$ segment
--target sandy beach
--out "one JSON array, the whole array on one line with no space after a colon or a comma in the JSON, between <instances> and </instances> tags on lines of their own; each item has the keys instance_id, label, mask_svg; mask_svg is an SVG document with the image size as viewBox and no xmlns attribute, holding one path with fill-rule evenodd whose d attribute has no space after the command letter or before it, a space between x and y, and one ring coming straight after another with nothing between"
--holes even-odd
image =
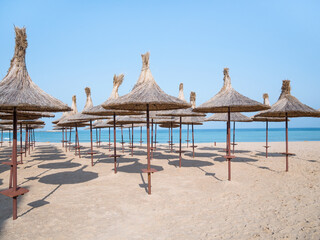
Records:
<instances>
[{"instance_id":1,"label":"sandy beach","mask_svg":"<svg viewBox=\"0 0 320 240\"><path fill-rule=\"evenodd\" d=\"M109 152L106 145L102 144L100 148L95 148L98 153L94 157L95 166L90 167L90 156L84 153L88 151L89 143L82 144L82 158L75 156L73 152L65 152L61 144L47 143L39 143L18 169L18 183L31 191L18 199L18 219L12 222L12 199L4 196L0 195L0 239L320 239L320 153L319 142L290 142L289 151L297 154L289 159L289 172L285 173L285 158L277 152L284 152L285 143L270 142L269 158L265 159L263 143L238 143L232 165L232 181L227 181L227 164L223 156L224 143L217 143L216 147L212 143L198 144L194 160L190 148L182 147L187 151L183 156L182 169L178 168L178 155L169 151L166 144L158 145L151 165L159 171L152 175L152 195L147 195L147 174L141 174L141 170L146 164L146 146L135 148L133 158L127 144L123 154L119 144L119 153L123 155L119 160L117 175L113 171L113 159L107 156ZM7 166L0 165L0 190L8 187L9 172ZM5 146L1 151L1 161L7 160L11 149Z\"/></svg>"}]
</instances>

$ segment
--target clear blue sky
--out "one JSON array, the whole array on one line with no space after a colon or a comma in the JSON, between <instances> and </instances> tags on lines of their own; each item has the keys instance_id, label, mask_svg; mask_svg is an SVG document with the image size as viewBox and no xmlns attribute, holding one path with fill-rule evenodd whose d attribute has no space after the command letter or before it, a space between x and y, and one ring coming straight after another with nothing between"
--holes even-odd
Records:
<instances>
[{"instance_id":1,"label":"clear blue sky","mask_svg":"<svg viewBox=\"0 0 320 240\"><path fill-rule=\"evenodd\" d=\"M167 93L177 96L179 83L183 81L185 88L185 95L188 100L190 91L197 92L197 105L206 101L219 91L222 85L223 67L229 67L233 86L239 92L253 99L261 101L263 92L269 93L271 104L278 99L283 79L291 79L292 94L304 103L316 109L320 109L320 96L319 92L320 82L320 1L173 1L78 1L18 1L0 0L0 79L6 75L14 50L14 25L27 28L29 46L26 59L28 71L33 81L50 94L70 105L72 95L76 93L78 101L78 110L82 109L85 103L85 86L91 87L94 105L100 104L110 96L113 74L125 73L125 79L119 90L120 95L128 93L137 80L141 69L141 53L150 51L150 68L159 86ZM320 119L310 118L302 118L290 121L290 127L319 127ZM261 122L251 124L240 124L240 127L264 127ZM224 123L209 123L205 127L225 127ZM284 124L274 124L273 127L282 127Z\"/></svg>"}]
</instances>

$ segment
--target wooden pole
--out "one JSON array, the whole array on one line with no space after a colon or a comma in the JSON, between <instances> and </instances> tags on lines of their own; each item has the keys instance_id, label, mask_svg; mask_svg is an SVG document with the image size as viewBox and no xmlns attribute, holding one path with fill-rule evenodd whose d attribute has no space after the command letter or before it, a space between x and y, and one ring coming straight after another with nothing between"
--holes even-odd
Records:
<instances>
[{"instance_id":1,"label":"wooden pole","mask_svg":"<svg viewBox=\"0 0 320 240\"><path fill-rule=\"evenodd\" d=\"M147 104L147 163L148 167L147 165L148 175L148 193L150 196L151 192L151 171L150 154L150 135L149 112L149 104Z\"/></svg>"},{"instance_id":2,"label":"wooden pole","mask_svg":"<svg viewBox=\"0 0 320 240\"><path fill-rule=\"evenodd\" d=\"M114 172L116 175L117 171L117 165L116 167L117 163L116 148L116 115L114 112L113 116L113 120L114 136ZM122 132L122 125L121 127L121 134ZM122 136L122 143L123 141L123 134Z\"/></svg>"},{"instance_id":3,"label":"wooden pole","mask_svg":"<svg viewBox=\"0 0 320 240\"><path fill-rule=\"evenodd\" d=\"M286 171L287 173L289 169L288 162L289 155L288 148L288 115L286 112L286 118L285 116L286 121L285 126L286 124Z\"/></svg>"}]
</instances>

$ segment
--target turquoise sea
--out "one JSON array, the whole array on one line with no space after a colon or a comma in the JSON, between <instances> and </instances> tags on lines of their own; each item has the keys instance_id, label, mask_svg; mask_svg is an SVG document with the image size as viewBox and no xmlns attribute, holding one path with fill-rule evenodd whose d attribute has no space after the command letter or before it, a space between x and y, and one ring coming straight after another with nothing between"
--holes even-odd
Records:
<instances>
[{"instance_id":1,"label":"turquoise sea","mask_svg":"<svg viewBox=\"0 0 320 240\"><path fill-rule=\"evenodd\" d=\"M195 143L222 142L226 142L226 129L195 129ZM320 128L289 128L289 141L320 141ZM266 132L264 128L249 129L236 129L236 142L264 142ZM61 141L62 133L61 132L40 131L36 131L36 140L40 142L54 142L56 143ZM269 128L269 141L274 142L285 141L285 128ZM157 141L160 143L166 143L168 140L168 129L158 129L157 134ZM79 130L79 134L80 142L90 142L90 134L89 130ZM108 130L104 128L101 132L101 141L105 142L108 141ZM140 141L140 128L135 128L134 133L134 141L136 142ZM173 129L173 139L176 144L179 140L179 129ZM129 131L127 128L123 130L123 137L125 142L128 142L129 136ZM182 140L184 143L187 138L187 130L183 128L182 135ZM121 142L121 131L117 129L117 141ZM142 130L143 142L146 142L146 130ZM4 133L4 140L8 140L8 133ZM96 141L95 131L93 129L93 141ZM113 131L111 128L111 142L113 138ZM72 141L74 141L74 134L72 131ZM188 137L191 139L191 129ZM24 133L23 138L24 140Z\"/></svg>"}]
</instances>

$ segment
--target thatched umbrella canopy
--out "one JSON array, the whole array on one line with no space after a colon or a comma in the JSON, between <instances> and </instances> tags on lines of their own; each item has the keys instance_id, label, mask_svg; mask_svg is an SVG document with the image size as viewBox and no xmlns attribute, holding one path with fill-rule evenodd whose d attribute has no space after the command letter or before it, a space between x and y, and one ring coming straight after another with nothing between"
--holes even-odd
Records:
<instances>
[{"instance_id":1,"label":"thatched umbrella canopy","mask_svg":"<svg viewBox=\"0 0 320 240\"><path fill-rule=\"evenodd\" d=\"M36 119L44 117L54 117L54 114L41 112L27 111L17 111L17 117L19 120ZM0 119L12 120L13 119L13 115L12 113L4 112L0 112Z\"/></svg>"},{"instance_id":2,"label":"thatched umbrella canopy","mask_svg":"<svg viewBox=\"0 0 320 240\"><path fill-rule=\"evenodd\" d=\"M300 102L298 99L291 95L290 80L283 80L282 89L280 96L277 102L271 106L270 110L262 112L255 116L260 117L285 117L286 121L286 152L282 154L286 155L286 171L288 171L288 157L293 154L288 152L288 117L320 117L320 112Z\"/></svg>"},{"instance_id":3,"label":"thatched umbrella canopy","mask_svg":"<svg viewBox=\"0 0 320 240\"><path fill-rule=\"evenodd\" d=\"M92 132L92 121L95 120L99 119L103 119L107 118L104 116L92 115L84 114L82 113L93 108L93 104L91 96L91 89L88 87L85 88L86 98L86 103L81 113L77 113L71 116L66 119L67 122L75 124L87 122L89 121L90 125L90 135L91 151L86 153L91 155L91 166L93 166L93 155L97 153L98 152L93 152Z\"/></svg>"},{"instance_id":4,"label":"thatched umbrella canopy","mask_svg":"<svg viewBox=\"0 0 320 240\"><path fill-rule=\"evenodd\" d=\"M9 112L13 112L13 144L12 161L7 163L12 169L12 177L13 187L0 192L2 194L13 198L13 219L17 219L17 197L28 192L28 190L17 186L17 111L36 111L51 112L68 111L71 109L59 100L46 93L35 84L32 81L27 71L25 60L25 55L27 46L26 29L15 27L16 38L15 41L15 51L7 74L0 83L0 109L1 111L5 110Z\"/></svg>"},{"instance_id":5,"label":"thatched umbrella canopy","mask_svg":"<svg viewBox=\"0 0 320 240\"><path fill-rule=\"evenodd\" d=\"M90 108L85 111L83 111L83 114L97 115L100 116L113 116L114 123L115 122L116 122L116 116L119 115L141 115L142 113L135 111L130 110L132 109L126 110L108 110L102 107L103 104L111 100L118 99L119 95L118 90L123 81L125 75L121 74L119 75L114 75L113 80L113 89L110 96L107 100L107 101L100 105L95 106ZM121 155L117 155L116 146L116 123L113 125L114 131L114 154L109 156L114 158L114 173L117 173L117 158Z\"/></svg>"},{"instance_id":6,"label":"thatched umbrella canopy","mask_svg":"<svg viewBox=\"0 0 320 240\"><path fill-rule=\"evenodd\" d=\"M257 114L251 117L253 121L258 122L266 122L266 145L264 146L266 150L266 158L268 158L268 148L270 147L268 144L268 126L269 122L283 122L287 120L283 117L266 117L256 116L262 113L265 111L262 111ZM269 97L269 96L266 92L265 94L264 92L263 97L264 104L270 106Z\"/></svg>"},{"instance_id":7,"label":"thatched umbrella canopy","mask_svg":"<svg viewBox=\"0 0 320 240\"><path fill-rule=\"evenodd\" d=\"M115 100L115 99L105 102L102 106L107 109L132 110L143 111L147 111L147 144L148 164L148 168L142 171L148 173L148 193L151 194L151 173L156 172L156 169L151 169L150 164L150 143L149 120L149 111L169 110L174 109L187 108L191 105L175 97L171 96L167 94L158 86L153 77L149 67L149 52L146 53L142 55L142 68L140 76L132 91L129 93Z\"/></svg>"},{"instance_id":8,"label":"thatched umbrella canopy","mask_svg":"<svg viewBox=\"0 0 320 240\"><path fill-rule=\"evenodd\" d=\"M220 91L216 95L206 102L202 104L198 107L193 110L197 112L214 113L228 113L227 130L227 154L225 157L228 162L228 180L231 181L231 159L236 157L231 155L230 150L231 141L230 140L230 112L252 112L256 111L269 109L270 107L262 104L243 95L239 93L232 87L231 83L231 79L229 75L229 69L225 68L223 72L224 74L224 84Z\"/></svg>"}]
</instances>

